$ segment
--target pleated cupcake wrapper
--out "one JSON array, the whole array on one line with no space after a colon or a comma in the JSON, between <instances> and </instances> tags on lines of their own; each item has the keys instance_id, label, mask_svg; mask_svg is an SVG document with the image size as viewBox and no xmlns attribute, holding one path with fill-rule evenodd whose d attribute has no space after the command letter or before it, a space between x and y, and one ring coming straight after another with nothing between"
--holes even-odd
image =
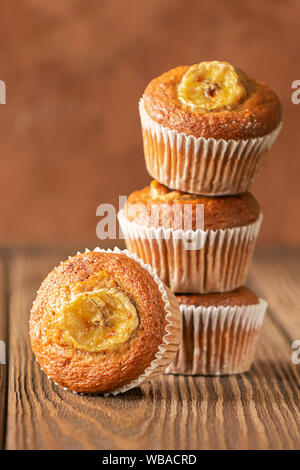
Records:
<instances>
[{"instance_id":1,"label":"pleated cupcake wrapper","mask_svg":"<svg viewBox=\"0 0 300 470\"><path fill-rule=\"evenodd\" d=\"M267 306L267 302L259 298L259 304L255 305L235 307L202 307L181 305L180 308L182 313L183 327L182 340L180 348L173 363L166 369L165 373L189 375L218 375L235 374L245 372L250 368L254 358L257 342Z\"/></svg>"},{"instance_id":2,"label":"pleated cupcake wrapper","mask_svg":"<svg viewBox=\"0 0 300 470\"><path fill-rule=\"evenodd\" d=\"M119 388L110 392L104 394L105 396L123 393L144 383L150 380L157 375L164 372L166 368L173 360L178 350L181 338L182 328L182 320L177 301L170 289L163 284L151 266L144 263L137 255L126 250L121 250L116 247L113 250L109 249L105 250L98 247L91 251L124 254L139 263L142 267L148 271L155 281L162 296L166 313L166 319L167 323L165 329L165 334L162 339L162 343L158 347L157 353L151 363L138 378ZM48 376L49 379L59 386L50 376ZM86 394L84 393L71 391L76 394ZM65 390L69 390L67 387L61 387ZM86 249L85 252L88 252L92 250ZM178 315L175 314L177 310ZM81 254L79 251L77 254Z\"/></svg>"},{"instance_id":3,"label":"pleated cupcake wrapper","mask_svg":"<svg viewBox=\"0 0 300 470\"><path fill-rule=\"evenodd\" d=\"M142 226L128 220L121 210L118 217L125 239L126 246L129 251L134 253L146 263L153 267L164 284L168 285L174 292L185 293L203 293L228 291L240 286L245 282L262 220L262 213L256 222L248 225L229 229L209 230L190 230L186 231ZM198 249L189 249L195 245Z\"/></svg>"},{"instance_id":4,"label":"pleated cupcake wrapper","mask_svg":"<svg viewBox=\"0 0 300 470\"><path fill-rule=\"evenodd\" d=\"M227 140L202 137L198 138L162 126L153 120L145 110L143 97L139 103L144 145L144 151L147 170L152 177L168 187L190 193L209 195L221 195L241 193L247 191L260 169L263 163L265 153L271 146L276 139L282 127L282 122L270 133L264 136L242 140Z\"/></svg>"}]
</instances>

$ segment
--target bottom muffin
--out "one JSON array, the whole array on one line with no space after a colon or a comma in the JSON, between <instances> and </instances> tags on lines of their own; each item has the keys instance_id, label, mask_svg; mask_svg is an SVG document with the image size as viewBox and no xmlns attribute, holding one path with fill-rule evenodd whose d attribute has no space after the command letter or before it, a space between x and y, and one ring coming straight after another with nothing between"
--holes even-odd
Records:
<instances>
[{"instance_id":1,"label":"bottom muffin","mask_svg":"<svg viewBox=\"0 0 300 470\"><path fill-rule=\"evenodd\" d=\"M166 369L166 373L189 375L222 375L242 373L248 371L253 361L256 350L256 346L267 305L266 301L257 297L251 290L243 286L234 290L223 293L201 294L188 294L176 295L182 313L183 327L181 344L173 363Z\"/></svg>"}]
</instances>

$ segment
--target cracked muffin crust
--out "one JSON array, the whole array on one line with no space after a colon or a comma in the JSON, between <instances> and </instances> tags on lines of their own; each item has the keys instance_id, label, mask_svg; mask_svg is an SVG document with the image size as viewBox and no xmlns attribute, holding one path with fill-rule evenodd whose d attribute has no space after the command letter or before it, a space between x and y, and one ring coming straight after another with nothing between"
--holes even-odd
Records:
<instances>
[{"instance_id":1,"label":"cracked muffin crust","mask_svg":"<svg viewBox=\"0 0 300 470\"><path fill-rule=\"evenodd\" d=\"M178 348L180 320L178 303L172 293L160 283L140 263L123 253L92 251L77 255L65 261L51 271L41 285L31 311L30 324L30 338L33 351L43 370L57 383L74 391L92 393L108 393L121 388L138 379L156 358L161 345L165 346L170 363L174 354L176 340ZM164 340L169 331L172 354ZM174 320L174 329L170 324Z\"/></svg>"},{"instance_id":2,"label":"cracked muffin crust","mask_svg":"<svg viewBox=\"0 0 300 470\"><path fill-rule=\"evenodd\" d=\"M151 226L157 228L164 227L167 217L170 216L170 227L174 229L182 228L183 224L180 219L180 215L184 222L184 209L185 205L191 206L192 223L190 229L195 230L201 227L197 227L197 205L204 205L204 230L213 230L230 228L248 225L258 220L260 213L260 208L258 203L251 193L248 192L233 196L213 197L190 194L175 190L172 190L162 185L158 181L153 180L150 185L141 190L137 190L130 194L122 212L128 220L141 225Z\"/></svg>"}]
</instances>

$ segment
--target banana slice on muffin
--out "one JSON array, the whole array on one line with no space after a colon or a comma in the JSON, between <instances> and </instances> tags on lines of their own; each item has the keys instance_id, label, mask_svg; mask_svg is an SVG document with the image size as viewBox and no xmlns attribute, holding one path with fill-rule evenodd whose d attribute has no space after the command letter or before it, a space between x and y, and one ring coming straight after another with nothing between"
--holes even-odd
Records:
<instances>
[{"instance_id":1,"label":"banana slice on muffin","mask_svg":"<svg viewBox=\"0 0 300 470\"><path fill-rule=\"evenodd\" d=\"M114 393L123 392L139 385L164 370L174 357L179 345L181 329L181 321L178 303L171 291L161 282L150 266L145 264L135 256L125 251L116 250L107 252L101 249L79 254L63 262L51 271L42 284L33 305L30 320L30 334L32 349L41 367L49 377L62 386L73 391L89 393Z\"/></svg>"},{"instance_id":2,"label":"banana slice on muffin","mask_svg":"<svg viewBox=\"0 0 300 470\"><path fill-rule=\"evenodd\" d=\"M111 277L107 271L100 271L98 275L93 276L87 281L78 282L73 288L70 301L64 303L59 313L57 324L63 333L65 343L85 351L96 352L105 350L115 345L123 343L127 341L138 326L139 322L137 312L135 307L129 298Z\"/></svg>"},{"instance_id":3,"label":"banana slice on muffin","mask_svg":"<svg viewBox=\"0 0 300 470\"><path fill-rule=\"evenodd\" d=\"M234 109L247 95L246 84L246 76L240 71L227 62L212 61L210 62L204 62L191 66L184 75L178 86L178 97L180 101L190 109L197 112L228 110Z\"/></svg>"}]
</instances>

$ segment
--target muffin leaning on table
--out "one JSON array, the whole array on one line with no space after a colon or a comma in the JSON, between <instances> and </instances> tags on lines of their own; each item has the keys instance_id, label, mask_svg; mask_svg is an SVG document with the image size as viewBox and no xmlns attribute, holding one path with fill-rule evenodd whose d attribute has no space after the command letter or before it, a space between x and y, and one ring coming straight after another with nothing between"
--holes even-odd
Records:
<instances>
[{"instance_id":1,"label":"muffin leaning on table","mask_svg":"<svg viewBox=\"0 0 300 470\"><path fill-rule=\"evenodd\" d=\"M150 266L146 265L134 255L118 249L105 251L98 248L71 257L54 268L42 283L32 307L30 319L30 336L32 349L41 367L47 375L60 385L73 391L88 393L110 393L115 394L126 391L143 383L164 370L173 359L178 348L181 334L181 317L177 300L173 294L159 279Z\"/></svg>"}]
</instances>

